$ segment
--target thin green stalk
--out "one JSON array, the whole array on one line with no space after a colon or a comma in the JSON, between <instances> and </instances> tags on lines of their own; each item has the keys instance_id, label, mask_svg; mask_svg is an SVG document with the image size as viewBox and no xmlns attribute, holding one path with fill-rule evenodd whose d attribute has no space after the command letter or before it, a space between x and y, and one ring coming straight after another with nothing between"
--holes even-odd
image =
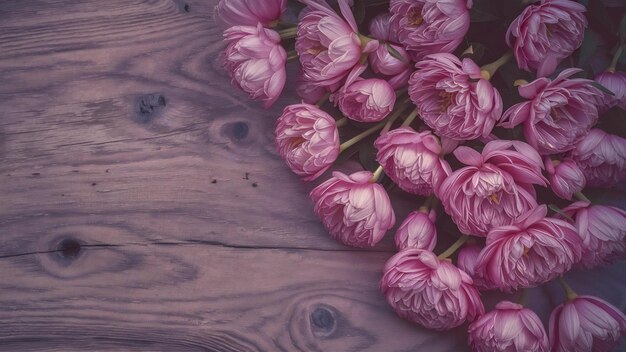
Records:
<instances>
[{"instance_id":1,"label":"thin green stalk","mask_svg":"<svg viewBox=\"0 0 626 352\"><path fill-rule=\"evenodd\" d=\"M578 296L576 292L569 286L563 278L564 277L560 277L559 280L559 282L566 293L568 300L572 300L576 298Z\"/></svg>"},{"instance_id":2,"label":"thin green stalk","mask_svg":"<svg viewBox=\"0 0 626 352\"><path fill-rule=\"evenodd\" d=\"M446 250L437 257L440 259L445 259L447 258L456 252L470 237L465 235L463 235L454 243Z\"/></svg>"}]
</instances>

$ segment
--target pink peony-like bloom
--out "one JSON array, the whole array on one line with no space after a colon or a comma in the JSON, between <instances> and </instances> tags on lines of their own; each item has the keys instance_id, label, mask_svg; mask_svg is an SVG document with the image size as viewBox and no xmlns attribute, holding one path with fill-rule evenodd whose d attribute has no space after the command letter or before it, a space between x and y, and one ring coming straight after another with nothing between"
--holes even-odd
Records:
<instances>
[{"instance_id":1,"label":"pink peony-like bloom","mask_svg":"<svg viewBox=\"0 0 626 352\"><path fill-rule=\"evenodd\" d=\"M575 227L563 220L547 217L547 207L543 205L521 216L512 224L495 228L489 232L486 241L486 246L481 252L476 263L476 275L482 278L491 287L510 292L515 289L533 287L552 280L569 271L572 266L580 261L582 241Z\"/></svg>"},{"instance_id":2,"label":"pink peony-like bloom","mask_svg":"<svg viewBox=\"0 0 626 352\"><path fill-rule=\"evenodd\" d=\"M525 308L519 304L506 301L501 301L496 305L495 309L485 314L471 324L468 329L469 337L469 343L473 352L549 352L549 342L547 334L539 317L532 310Z\"/></svg>"},{"instance_id":3,"label":"pink peony-like bloom","mask_svg":"<svg viewBox=\"0 0 626 352\"><path fill-rule=\"evenodd\" d=\"M619 71L604 71L595 77L595 81L599 83L613 93L613 95L604 92L599 102L599 111L602 113L615 106L619 106L621 109L626 110L626 73Z\"/></svg>"},{"instance_id":4,"label":"pink peony-like bloom","mask_svg":"<svg viewBox=\"0 0 626 352\"><path fill-rule=\"evenodd\" d=\"M250 98L263 101L266 108L272 105L280 96L286 81L286 53L280 44L280 37L278 33L272 30L263 28L260 23L256 26L237 26L227 29L224 33L224 38L229 43L223 56L223 65L231 75L233 83L250 95Z\"/></svg>"},{"instance_id":5,"label":"pink peony-like bloom","mask_svg":"<svg viewBox=\"0 0 626 352\"><path fill-rule=\"evenodd\" d=\"M441 183L452 172L447 162L440 158L441 147L437 138L429 130L419 133L408 127L401 127L380 135L373 145L378 149L376 159L383 167L386 174L403 190L410 193L426 196L431 194L438 189Z\"/></svg>"},{"instance_id":6,"label":"pink peony-like bloom","mask_svg":"<svg viewBox=\"0 0 626 352\"><path fill-rule=\"evenodd\" d=\"M597 121L598 115L596 104L600 91L592 85L593 81L586 79L570 79L569 77L581 71L580 69L566 69L560 73L556 79L539 78L530 83L522 85L518 88L519 94L529 101L516 104L509 108L503 115L500 125L507 128L512 128L517 125L524 123L524 134L528 143L537 149L541 155L546 155L560 153L573 149L576 143L581 141Z\"/></svg>"},{"instance_id":7,"label":"pink peony-like bloom","mask_svg":"<svg viewBox=\"0 0 626 352\"><path fill-rule=\"evenodd\" d=\"M591 296L579 296L556 307L550 315L549 328L551 351L556 352L613 352L621 336L626 334L626 316L620 310L609 303L599 298Z\"/></svg>"},{"instance_id":8,"label":"pink peony-like bloom","mask_svg":"<svg viewBox=\"0 0 626 352\"><path fill-rule=\"evenodd\" d=\"M428 56L416 64L417 71L412 74L409 80L409 95L424 122L433 129L438 135L458 140L468 140L488 136L502 113L502 100L498 90L493 87L489 81L482 78L479 67L469 58L461 60L451 54L440 53Z\"/></svg>"},{"instance_id":9,"label":"pink peony-like bloom","mask_svg":"<svg viewBox=\"0 0 626 352\"><path fill-rule=\"evenodd\" d=\"M429 251L418 249L405 249L396 254L387 261L383 269L384 274L381 283L381 289L388 302L397 314L403 318L431 329L440 330L447 330L463 324L467 320L471 321L484 313L484 308L478 292L472 285L472 280L467 274L456 267L447 259L439 259L436 255Z\"/></svg>"},{"instance_id":10,"label":"pink peony-like bloom","mask_svg":"<svg viewBox=\"0 0 626 352\"><path fill-rule=\"evenodd\" d=\"M278 151L292 171L308 182L318 177L330 167L339 154L339 136L335 120L325 112L316 106L304 103L286 106L278 119L275 128L275 140Z\"/></svg>"},{"instance_id":11,"label":"pink peony-like bloom","mask_svg":"<svg viewBox=\"0 0 626 352\"><path fill-rule=\"evenodd\" d=\"M470 148L463 146L459 147L453 152L457 159L468 166L455 171L443 181L438 192L438 197L442 202L446 211L463 234L485 237L492 228L510 224L519 216L524 214L537 206L533 184L546 185L546 181L540 172L543 166L541 158L533 148L524 142L496 140L486 144L481 154Z\"/></svg>"},{"instance_id":12,"label":"pink peony-like bloom","mask_svg":"<svg viewBox=\"0 0 626 352\"><path fill-rule=\"evenodd\" d=\"M569 159L559 161L546 158L545 161L545 166L548 176L550 186L554 193L561 198L571 200L574 194L583 190L586 184L585 176L579 166L573 161Z\"/></svg>"},{"instance_id":13,"label":"pink peony-like bloom","mask_svg":"<svg viewBox=\"0 0 626 352\"><path fill-rule=\"evenodd\" d=\"M524 10L509 26L506 36L507 45L512 48L519 67L527 71L537 69L537 76L542 77L552 74L561 60L571 55L582 43L587 21L584 15L585 7L571 0L542 0L537 4L528 5Z\"/></svg>"},{"instance_id":14,"label":"pink peony-like bloom","mask_svg":"<svg viewBox=\"0 0 626 352\"><path fill-rule=\"evenodd\" d=\"M436 245L437 237L437 231L435 226L436 216L436 212L432 208L429 212L426 208L421 208L408 214L407 216L398 229L394 237L396 246L399 251L407 248L422 249L429 251L432 251Z\"/></svg>"},{"instance_id":15,"label":"pink peony-like bloom","mask_svg":"<svg viewBox=\"0 0 626 352\"><path fill-rule=\"evenodd\" d=\"M247 26L257 26L258 22L264 26L268 26L279 19L287 7L287 0L267 0L263 2L263 5L259 5L258 1L252 0L220 0L214 9L214 16L215 20L228 26L246 25Z\"/></svg>"},{"instance_id":16,"label":"pink peony-like bloom","mask_svg":"<svg viewBox=\"0 0 626 352\"><path fill-rule=\"evenodd\" d=\"M346 245L357 247L373 246L381 240L385 234L395 224L395 217L390 200L384 188L379 184L370 182L373 175L370 171L361 171L348 175L338 172L333 172L333 177L321 184L311 191L310 197L314 204L314 210L331 236Z\"/></svg>"},{"instance_id":17,"label":"pink peony-like bloom","mask_svg":"<svg viewBox=\"0 0 626 352\"><path fill-rule=\"evenodd\" d=\"M626 139L615 135L609 134L599 129L592 129L586 137L580 142L576 146L571 153L572 159L579 165L583 172L587 182L587 186L598 187L611 187L625 180L626 180Z\"/></svg>"},{"instance_id":18,"label":"pink peony-like bloom","mask_svg":"<svg viewBox=\"0 0 626 352\"><path fill-rule=\"evenodd\" d=\"M378 46L378 41L374 40L366 42L361 40L354 17L349 7L344 0L338 0L343 19L336 13L323 1L318 3L311 0L303 0L312 10L307 12L301 19L298 25L295 47L302 67L304 79L320 86L328 86L338 83L348 76L353 69L363 70L359 63L362 54L374 51Z\"/></svg>"},{"instance_id":19,"label":"pink peony-like bloom","mask_svg":"<svg viewBox=\"0 0 626 352\"><path fill-rule=\"evenodd\" d=\"M622 258L626 255L626 212L616 207L601 205L592 205L588 202L582 201L578 201L563 209L564 213L574 220L580 236L583 240L582 247L583 256L580 265L587 269L610 263L613 259Z\"/></svg>"},{"instance_id":20,"label":"pink peony-like bloom","mask_svg":"<svg viewBox=\"0 0 626 352\"><path fill-rule=\"evenodd\" d=\"M391 14L391 28L397 32L398 39L416 62L422 60L426 55L438 53L450 53L461 43L469 28L470 22L469 10L472 6L472 0L391 0L389 6Z\"/></svg>"},{"instance_id":21,"label":"pink peony-like bloom","mask_svg":"<svg viewBox=\"0 0 626 352\"><path fill-rule=\"evenodd\" d=\"M340 111L347 117L355 121L364 122L377 122L383 120L394 108L396 97L395 91L387 81L375 78L363 79L358 78L355 81L344 87L331 97L332 101L337 103Z\"/></svg>"}]
</instances>

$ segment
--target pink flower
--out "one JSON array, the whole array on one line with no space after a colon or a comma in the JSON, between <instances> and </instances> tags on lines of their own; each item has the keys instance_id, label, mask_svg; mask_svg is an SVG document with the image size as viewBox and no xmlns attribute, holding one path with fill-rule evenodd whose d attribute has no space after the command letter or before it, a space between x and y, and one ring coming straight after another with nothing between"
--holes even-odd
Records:
<instances>
[{"instance_id":1,"label":"pink flower","mask_svg":"<svg viewBox=\"0 0 626 352\"><path fill-rule=\"evenodd\" d=\"M496 305L495 309L482 316L471 324L468 329L470 346L474 352L492 352L496 351L509 352L549 352L549 343L547 335L542 323L538 316L532 310L524 308L522 305L506 301L502 301Z\"/></svg>"},{"instance_id":2,"label":"pink flower","mask_svg":"<svg viewBox=\"0 0 626 352\"><path fill-rule=\"evenodd\" d=\"M415 61L419 61L429 54L452 52L462 41L469 28L470 22L469 10L472 5L472 0L390 0L391 26L396 31L400 42L410 54Z\"/></svg>"},{"instance_id":3,"label":"pink flower","mask_svg":"<svg viewBox=\"0 0 626 352\"><path fill-rule=\"evenodd\" d=\"M442 183L437 196L442 202L446 211L451 217L462 233L472 235L484 237L494 227L511 224L518 216L522 215L536 207L535 192L531 184L546 185L545 178L541 175L542 163L540 156L532 147L525 143L517 141L508 141L496 140L486 144L481 154L470 148L463 146L459 147L453 152L457 159L468 166L455 171Z\"/></svg>"},{"instance_id":4,"label":"pink flower","mask_svg":"<svg viewBox=\"0 0 626 352\"><path fill-rule=\"evenodd\" d=\"M384 13L376 15L370 22L369 27L370 36L378 40L385 42L400 43L396 31L391 28L391 13Z\"/></svg>"},{"instance_id":5,"label":"pink flower","mask_svg":"<svg viewBox=\"0 0 626 352\"><path fill-rule=\"evenodd\" d=\"M412 65L407 53L401 46L389 43L385 43L377 48L375 52L369 55L369 62L374 73L388 77L389 84L395 89L401 88L407 85L409 77L412 71ZM401 59L393 56L389 50L393 50L400 55Z\"/></svg>"},{"instance_id":6,"label":"pink flower","mask_svg":"<svg viewBox=\"0 0 626 352\"><path fill-rule=\"evenodd\" d=\"M457 260L457 265L460 269L468 274L472 279L475 287L480 290L484 290L489 289L489 285L484 282L481 277L477 276L475 271L476 267L476 263L479 255L482 249L479 245L465 245L458 251Z\"/></svg>"},{"instance_id":7,"label":"pink flower","mask_svg":"<svg viewBox=\"0 0 626 352\"><path fill-rule=\"evenodd\" d=\"M230 26L242 25L255 26L260 23L264 26L269 26L273 22L279 19L287 6L287 0L267 0L263 2L263 5L259 5L258 1L252 0L220 0L214 9L214 17L217 21Z\"/></svg>"},{"instance_id":8,"label":"pink flower","mask_svg":"<svg viewBox=\"0 0 626 352\"><path fill-rule=\"evenodd\" d=\"M399 316L428 328L438 330L447 330L462 324L467 320L472 321L478 316L484 313L484 308L478 292L472 285L472 280L467 274L456 267L447 259L438 259L432 252L419 249L405 249L395 255L388 260L383 269L384 276L381 281L381 290L386 297L387 301Z\"/></svg>"},{"instance_id":9,"label":"pink flower","mask_svg":"<svg viewBox=\"0 0 626 352\"><path fill-rule=\"evenodd\" d=\"M545 163L545 168L548 173L548 177L551 188L556 195L564 199L571 200L574 193L581 192L586 184L586 179L581 169L576 163L569 159L559 161L546 158Z\"/></svg>"},{"instance_id":10,"label":"pink flower","mask_svg":"<svg viewBox=\"0 0 626 352\"><path fill-rule=\"evenodd\" d=\"M589 133L575 148L571 153L571 157L581 168L586 178L587 186L592 186L611 187L625 180L626 178L626 139L618 136L609 134L599 129L592 129Z\"/></svg>"},{"instance_id":11,"label":"pink flower","mask_svg":"<svg viewBox=\"0 0 626 352\"><path fill-rule=\"evenodd\" d=\"M337 83L344 79L354 68L362 69L358 64L362 54L374 51L378 45L377 41L362 42L358 34L357 26L351 11L345 0L338 0L343 18L336 14L325 2L319 3L309 0L303 0L312 10L306 13L299 22L295 46L304 74L304 79L320 86L329 86Z\"/></svg>"},{"instance_id":12,"label":"pink flower","mask_svg":"<svg viewBox=\"0 0 626 352\"><path fill-rule=\"evenodd\" d=\"M331 97L331 100L337 103L341 112L350 119L361 122L377 122L383 120L393 109L395 103L396 97L394 90L387 81L375 78L363 79L359 78L342 89Z\"/></svg>"},{"instance_id":13,"label":"pink flower","mask_svg":"<svg viewBox=\"0 0 626 352\"><path fill-rule=\"evenodd\" d=\"M437 190L442 181L452 172L446 161L440 158L441 148L437 137L427 130L420 133L416 132L409 127L401 127L382 134L374 143L377 150L377 160L383 167L386 174L403 190L410 193L426 196L433 193L433 189Z\"/></svg>"},{"instance_id":14,"label":"pink flower","mask_svg":"<svg viewBox=\"0 0 626 352\"><path fill-rule=\"evenodd\" d=\"M621 311L609 303L599 298L591 296L579 296L555 308L549 318L549 328L551 351L556 352L608 352L613 351L621 336L626 333L626 318Z\"/></svg>"},{"instance_id":15,"label":"pink flower","mask_svg":"<svg viewBox=\"0 0 626 352\"><path fill-rule=\"evenodd\" d=\"M552 280L566 272L581 259L581 248L582 242L575 227L563 220L546 217L547 211L546 206L542 205L520 217L512 224L495 228L489 232L486 242L486 246L478 257L476 265L476 275L482 278L492 287L506 291L510 291L520 288L533 287Z\"/></svg>"},{"instance_id":16,"label":"pink flower","mask_svg":"<svg viewBox=\"0 0 626 352\"><path fill-rule=\"evenodd\" d=\"M407 216L398 229L394 237L397 249L402 250L407 248L422 249L429 251L433 250L436 244L437 238L437 231L435 226L436 216L436 212L432 208L429 212L426 208L420 208L420 209L412 212Z\"/></svg>"},{"instance_id":17,"label":"pink flower","mask_svg":"<svg viewBox=\"0 0 626 352\"><path fill-rule=\"evenodd\" d=\"M502 113L502 102L499 92L486 80L481 77L480 69L471 59L466 58L461 61L453 55L441 53L428 56L416 64L417 71L412 74L409 80L409 94L424 122L438 134L452 139L465 140L488 136Z\"/></svg>"},{"instance_id":18,"label":"pink flower","mask_svg":"<svg viewBox=\"0 0 626 352\"><path fill-rule=\"evenodd\" d=\"M625 257L626 251L626 212L620 209L611 206L597 205L592 205L588 202L582 201L574 203L563 209L564 213L574 220L580 236L583 240L582 247L583 256L580 265L586 269L610 263L613 259Z\"/></svg>"},{"instance_id":19,"label":"pink flower","mask_svg":"<svg viewBox=\"0 0 626 352\"><path fill-rule=\"evenodd\" d=\"M330 167L339 154L339 136L335 121L332 117L316 106L303 103L286 106L277 121L275 131L275 139L277 148L280 154L292 171L308 182L318 177Z\"/></svg>"},{"instance_id":20,"label":"pink flower","mask_svg":"<svg viewBox=\"0 0 626 352\"><path fill-rule=\"evenodd\" d=\"M539 77L547 76L553 73L561 60L569 56L581 45L587 23L584 13L586 10L584 6L573 1L567 0L542 0L537 4L533 4L527 7L510 25L506 35L506 43L512 48L519 67L527 71L535 68Z\"/></svg>"},{"instance_id":21,"label":"pink flower","mask_svg":"<svg viewBox=\"0 0 626 352\"><path fill-rule=\"evenodd\" d=\"M395 224L395 216L388 195L380 184L370 182L373 175L370 171L362 171L348 175L338 172L333 172L333 177L321 184L311 191L310 196L315 205L314 210L331 236L346 245L357 247L373 246L381 240L385 234Z\"/></svg>"},{"instance_id":22,"label":"pink flower","mask_svg":"<svg viewBox=\"0 0 626 352\"><path fill-rule=\"evenodd\" d=\"M602 113L616 105L626 111L626 73L619 71L604 71L595 77L595 81L596 81L606 88L611 91L614 95L603 93L600 102L599 108Z\"/></svg>"},{"instance_id":23,"label":"pink flower","mask_svg":"<svg viewBox=\"0 0 626 352\"><path fill-rule=\"evenodd\" d=\"M223 65L230 73L233 83L250 95L252 99L265 101L264 106L269 107L278 99L284 87L286 79L286 53L280 44L280 37L277 32L264 28L260 23L256 26L237 26L227 29L224 33L225 40L229 43L225 51Z\"/></svg>"},{"instance_id":24,"label":"pink flower","mask_svg":"<svg viewBox=\"0 0 626 352\"><path fill-rule=\"evenodd\" d=\"M566 69L560 73L556 79L539 78L530 83L522 85L518 88L520 95L529 100L513 105L504 114L499 125L508 128L524 123L524 134L528 143L537 149L541 155L546 155L560 153L573 149L576 143L581 141L598 119L598 113L596 104L600 91L592 85L593 81L585 79L567 79L581 69Z\"/></svg>"}]
</instances>

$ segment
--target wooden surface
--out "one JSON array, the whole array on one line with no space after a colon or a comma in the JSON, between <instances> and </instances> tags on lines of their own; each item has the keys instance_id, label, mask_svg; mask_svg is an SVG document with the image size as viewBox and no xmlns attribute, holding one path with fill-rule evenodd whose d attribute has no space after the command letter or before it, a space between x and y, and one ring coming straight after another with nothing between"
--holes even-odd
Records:
<instances>
[{"instance_id":1,"label":"wooden surface","mask_svg":"<svg viewBox=\"0 0 626 352\"><path fill-rule=\"evenodd\" d=\"M222 48L221 33L211 18L215 1L129 0L2 0L0 10L0 351L418 351L466 351L464 330L447 333L430 332L400 320L391 312L377 288L383 262L393 254L390 238L374 249L361 251L344 247L331 240L314 216L306 195L310 188L287 170L273 148L272 126L283 105L295 99L288 95L267 111L230 86L228 77L219 69L218 52ZM622 264L608 269L573 277L573 287L600 295L623 309L625 305ZM550 308L541 289L535 289L532 303L548 312ZM560 297L556 289L550 296Z\"/></svg>"}]
</instances>

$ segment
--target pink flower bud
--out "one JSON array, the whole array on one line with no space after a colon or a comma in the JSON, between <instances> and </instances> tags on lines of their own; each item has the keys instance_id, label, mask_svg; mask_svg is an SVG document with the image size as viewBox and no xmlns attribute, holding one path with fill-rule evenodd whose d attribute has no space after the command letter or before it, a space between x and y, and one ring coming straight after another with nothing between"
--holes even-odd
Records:
<instances>
[{"instance_id":1,"label":"pink flower bud","mask_svg":"<svg viewBox=\"0 0 626 352\"><path fill-rule=\"evenodd\" d=\"M537 68L537 76L542 77L552 74L561 60L571 55L582 43L587 21L584 15L585 7L571 0L542 0L538 3L527 6L524 10L509 26L506 36L507 45L512 48L519 67L527 71Z\"/></svg>"},{"instance_id":2,"label":"pink flower bud","mask_svg":"<svg viewBox=\"0 0 626 352\"><path fill-rule=\"evenodd\" d=\"M308 182L318 177L330 167L339 154L339 136L335 121L332 117L316 106L303 103L286 106L277 121L275 131L275 140L278 151L292 171Z\"/></svg>"},{"instance_id":3,"label":"pink flower bud","mask_svg":"<svg viewBox=\"0 0 626 352\"><path fill-rule=\"evenodd\" d=\"M457 260L457 266L462 270L468 274L472 279L476 288L480 290L486 290L490 289L489 285L485 283L483 279L476 274L476 264L480 253L482 249L479 245L465 245L458 251Z\"/></svg>"},{"instance_id":4,"label":"pink flower bud","mask_svg":"<svg viewBox=\"0 0 626 352\"><path fill-rule=\"evenodd\" d=\"M277 32L265 28L259 23L256 27L250 26L237 26L227 29L224 33L225 40L229 43L223 56L223 64L231 76L233 83L250 95L252 99L265 101L264 106L269 107L278 99L284 87L286 79L286 53L280 44L280 37Z\"/></svg>"},{"instance_id":5,"label":"pink flower bud","mask_svg":"<svg viewBox=\"0 0 626 352\"><path fill-rule=\"evenodd\" d=\"M547 335L542 323L538 316L532 310L524 308L522 305L506 301L502 301L496 305L495 309L485 314L470 325L468 330L469 336L469 342L473 352L492 352L496 351L509 352L549 352L549 343Z\"/></svg>"},{"instance_id":6,"label":"pink flower bud","mask_svg":"<svg viewBox=\"0 0 626 352\"><path fill-rule=\"evenodd\" d=\"M625 180L626 180L626 139L618 136L609 134L599 129L592 129L586 137L577 145L571 154L572 159L579 165L583 172L587 182L587 186L598 187L611 187Z\"/></svg>"},{"instance_id":7,"label":"pink flower bud","mask_svg":"<svg viewBox=\"0 0 626 352\"><path fill-rule=\"evenodd\" d=\"M447 259L438 259L432 252L419 249L405 249L395 255L388 260L383 269L384 274L381 283L381 289L389 304L400 317L428 328L438 330L447 330L463 324L467 320L471 321L484 313L484 308L478 292L472 285L472 280L467 274L456 267Z\"/></svg>"},{"instance_id":8,"label":"pink flower bud","mask_svg":"<svg viewBox=\"0 0 626 352\"><path fill-rule=\"evenodd\" d=\"M613 259L623 258L626 254L626 212L620 209L611 206L597 205L593 205L584 201L579 201L574 203L563 209L564 213L574 220L580 236L583 240L582 247L582 259L580 263L582 267L587 269L610 263Z\"/></svg>"},{"instance_id":9,"label":"pink flower bud","mask_svg":"<svg viewBox=\"0 0 626 352\"><path fill-rule=\"evenodd\" d=\"M333 172L333 177L321 184L311 191L310 196L315 205L314 210L331 236L346 245L357 247L364 247L373 246L381 240L385 234L395 224L395 217L390 200L384 188L379 184L370 182L373 175L370 171L362 171L348 175L338 172Z\"/></svg>"},{"instance_id":10,"label":"pink flower bud","mask_svg":"<svg viewBox=\"0 0 626 352\"><path fill-rule=\"evenodd\" d=\"M498 90L493 87L489 81L482 78L479 67L469 58L461 60L451 54L440 53L428 56L416 64L416 70L409 79L409 95L424 122L439 135L458 140L467 140L489 135L502 113L502 101Z\"/></svg>"},{"instance_id":11,"label":"pink flower bud","mask_svg":"<svg viewBox=\"0 0 626 352\"><path fill-rule=\"evenodd\" d=\"M591 296L579 296L562 304L555 308L549 318L549 330L551 351L556 352L612 352L620 339L626 332L626 317L621 311L609 303L599 298Z\"/></svg>"},{"instance_id":12,"label":"pink flower bud","mask_svg":"<svg viewBox=\"0 0 626 352\"><path fill-rule=\"evenodd\" d=\"M410 213L399 227L394 237L397 249L402 250L407 248L422 249L432 251L436 245L437 237L437 231L435 226L436 216L436 212L433 210L420 209Z\"/></svg>"},{"instance_id":13,"label":"pink flower bud","mask_svg":"<svg viewBox=\"0 0 626 352\"><path fill-rule=\"evenodd\" d=\"M358 64L362 54L374 51L378 46L378 41L373 40L363 44L358 34L357 26L350 8L344 0L338 0L343 19L325 3L318 3L311 0L303 0L311 9L301 19L298 26L295 48L298 54L304 75L304 79L320 86L329 86L337 83L344 79Z\"/></svg>"},{"instance_id":14,"label":"pink flower bud","mask_svg":"<svg viewBox=\"0 0 626 352\"><path fill-rule=\"evenodd\" d=\"M402 127L383 134L373 143L377 149L377 160L383 167L387 175L403 190L410 193L426 196L432 194L433 190L437 190L442 181L452 172L446 161L440 158L441 148L436 136L434 136L429 130L419 133L408 127Z\"/></svg>"},{"instance_id":15,"label":"pink flower bud","mask_svg":"<svg viewBox=\"0 0 626 352\"><path fill-rule=\"evenodd\" d=\"M443 181L438 192L438 197L442 202L446 211L458 227L461 232L465 234L484 237L494 227L511 224L517 217L524 214L537 206L533 184L545 185L545 179L541 173L543 164L539 155L532 147L523 142L498 140L487 143L481 154L470 148L463 146L458 147L453 153L459 161L468 166L455 171Z\"/></svg>"},{"instance_id":16,"label":"pink flower bud","mask_svg":"<svg viewBox=\"0 0 626 352\"><path fill-rule=\"evenodd\" d=\"M263 26L267 26L272 22L278 20L286 9L287 5L287 0L265 0L261 6L256 0L220 0L214 9L214 17L217 21L230 26L242 25L255 26L260 22Z\"/></svg>"},{"instance_id":17,"label":"pink flower bud","mask_svg":"<svg viewBox=\"0 0 626 352\"><path fill-rule=\"evenodd\" d=\"M393 109L396 98L395 92L388 82L380 79L371 78L369 79L358 79L332 96L331 100L338 103L339 108L343 115L353 120L361 122L377 122L383 120Z\"/></svg>"},{"instance_id":18,"label":"pink flower bud","mask_svg":"<svg viewBox=\"0 0 626 352\"><path fill-rule=\"evenodd\" d=\"M595 80L614 94L614 96L604 92L599 102L599 109L601 113L617 105L622 109L626 111L626 73L619 71L611 72L613 71L604 71L595 77Z\"/></svg>"},{"instance_id":19,"label":"pink flower bud","mask_svg":"<svg viewBox=\"0 0 626 352\"><path fill-rule=\"evenodd\" d=\"M370 22L369 27L370 36L378 40L386 42L399 43L396 31L392 30L390 21L391 17L391 13L384 13L376 15Z\"/></svg>"},{"instance_id":20,"label":"pink flower bud","mask_svg":"<svg viewBox=\"0 0 626 352\"><path fill-rule=\"evenodd\" d=\"M582 241L576 229L569 223L563 220L546 217L547 211L546 206L542 205L522 216L509 226L501 226L490 231L487 237L486 246L481 252L476 263L476 275L482 278L489 286L509 292L515 289L533 287L552 280L569 271L572 266L580 261Z\"/></svg>"},{"instance_id":21,"label":"pink flower bud","mask_svg":"<svg viewBox=\"0 0 626 352\"><path fill-rule=\"evenodd\" d=\"M514 105L507 110L502 117L500 125L507 128L512 128L519 124L524 124L524 135L529 144L536 148L540 154L545 155L560 153L573 149L577 143L581 141L597 121L598 117L596 102L601 92L592 85L593 81L586 79L568 78L582 70L578 69L566 69L559 74L556 79L540 78L530 83L522 85L518 88L520 95L529 100Z\"/></svg>"},{"instance_id":22,"label":"pink flower bud","mask_svg":"<svg viewBox=\"0 0 626 352\"><path fill-rule=\"evenodd\" d=\"M587 183L585 177L579 166L571 160L553 161L549 158L546 158L545 163L546 170L548 173L549 177L548 177L551 188L556 195L564 199L571 200L574 193L582 191Z\"/></svg>"},{"instance_id":23,"label":"pink flower bud","mask_svg":"<svg viewBox=\"0 0 626 352\"><path fill-rule=\"evenodd\" d=\"M410 58L404 49L398 45L389 43L385 43L377 48L376 51L369 55L368 58L373 72L389 77L388 83L395 89L401 88L407 85L409 77L412 71L412 66ZM393 56L389 50L393 50L400 55L401 59Z\"/></svg>"},{"instance_id":24,"label":"pink flower bud","mask_svg":"<svg viewBox=\"0 0 626 352\"><path fill-rule=\"evenodd\" d=\"M400 42L411 55L415 62L419 61L429 54L442 53L450 53L460 44L469 28L470 22L469 10L472 5L472 0L447 0L443 1L427 0L391 0L389 6L391 14L391 28L396 31Z\"/></svg>"}]
</instances>

